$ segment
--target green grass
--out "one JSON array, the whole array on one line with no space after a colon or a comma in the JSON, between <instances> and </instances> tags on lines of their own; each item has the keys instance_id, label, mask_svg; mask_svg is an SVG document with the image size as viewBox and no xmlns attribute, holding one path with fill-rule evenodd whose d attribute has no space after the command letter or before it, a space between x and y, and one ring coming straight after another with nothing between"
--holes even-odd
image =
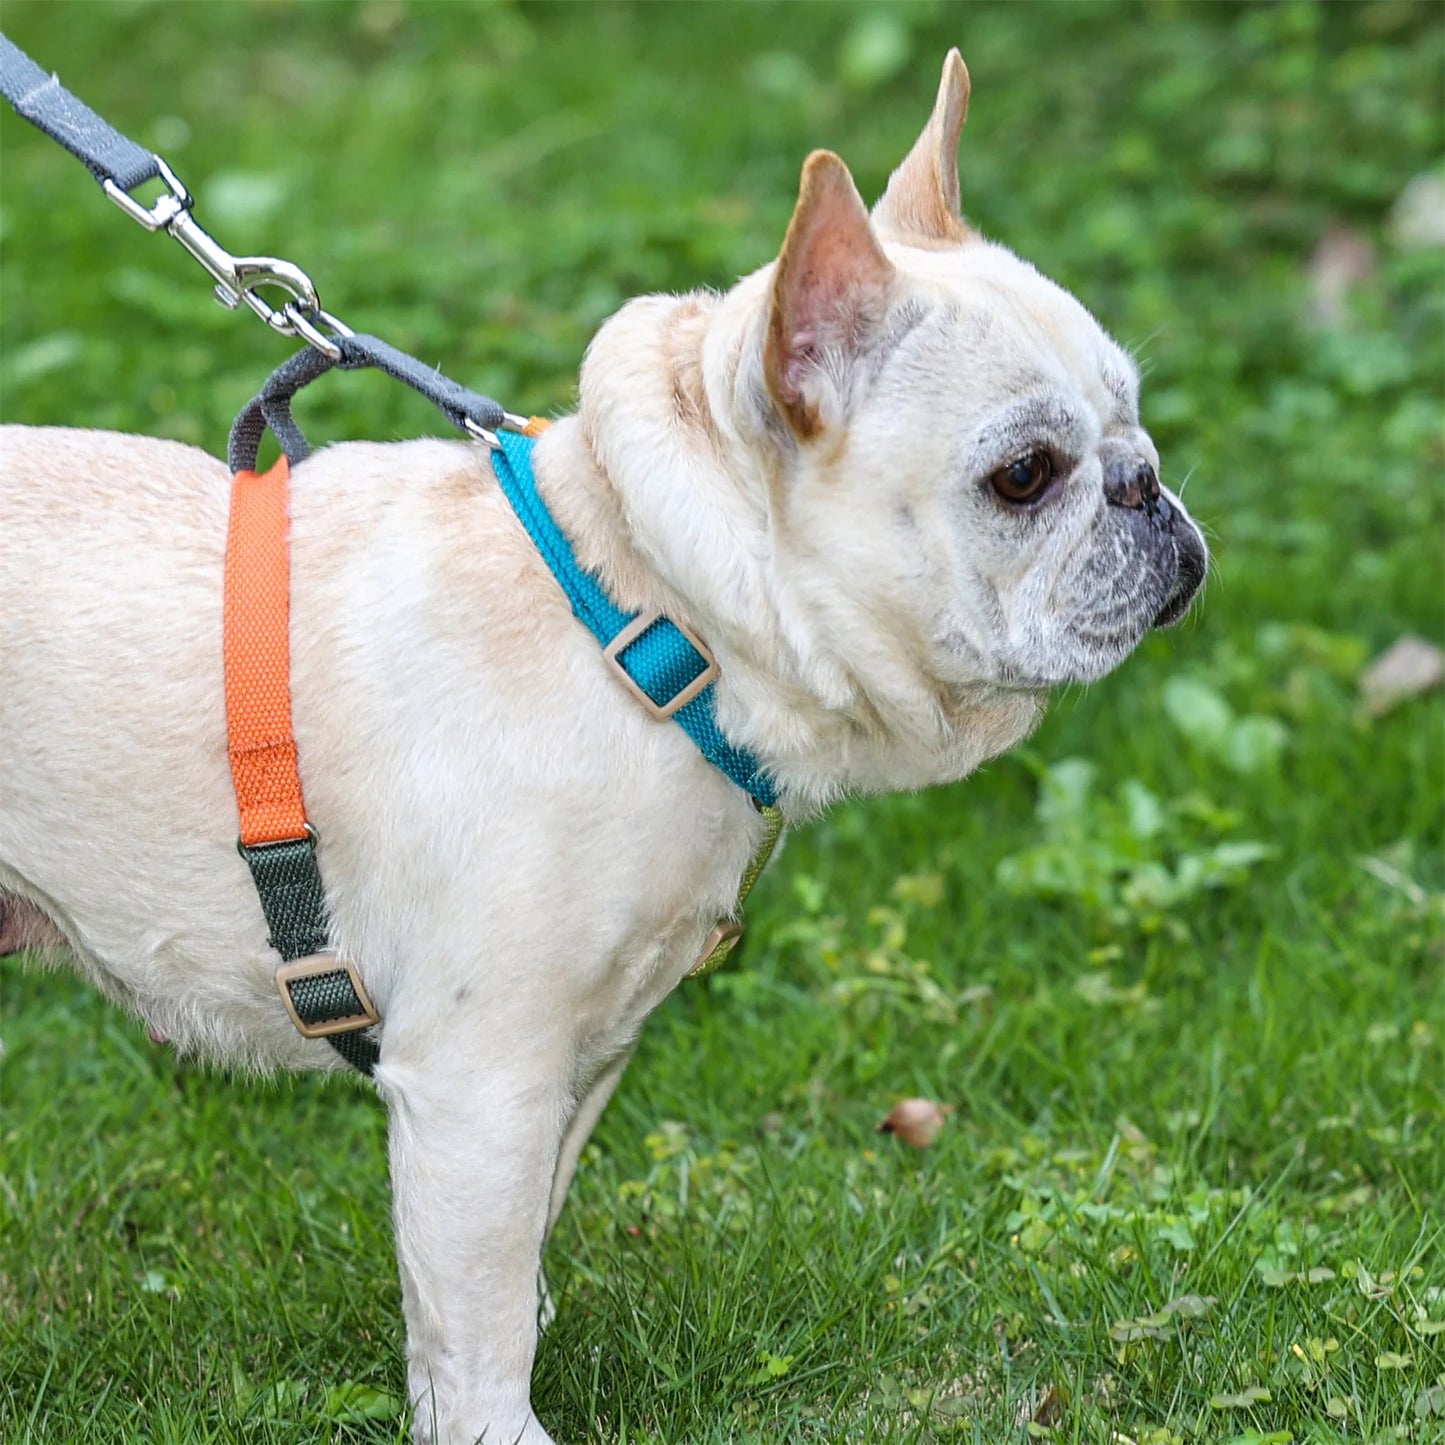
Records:
<instances>
[{"instance_id":1,"label":"green grass","mask_svg":"<svg viewBox=\"0 0 1445 1445\"><path fill-rule=\"evenodd\" d=\"M1434 1441L1445 1435L1445 1270L1442 1266L1442 705L1438 693L1366 720L1355 693L1360 665L1404 631L1441 634L1442 252L1398 246L1388 214L1407 182L1442 163L1442 26L1438 7L1419 5L722 6L80 5L9 2L5 30L129 133L163 151L199 196L199 218L234 251L275 251L311 269L327 307L526 411L565 408L586 337L629 293L728 281L776 251L807 149L835 147L874 195L924 119L945 45L961 44L976 81L961 167L969 216L1077 291L1145 364L1144 420L1216 543L1217 572L1196 622L1149 643L1112 679L1062 698L1029 746L947 792L850 804L794 839L755 895L742 964L667 1002L594 1139L548 1261L560 1308L535 1370L538 1413L561 1441ZM179 1064L75 981L5 966L0 1101L0 1438L8 1442L383 1442L403 1437L400 1303L390 1253L381 1112L363 1084L229 1081ZM221 447L232 416L287 349L252 318L224 314L180 249L123 221L74 162L7 114L0 122L0 395L5 419L124 427ZM439 426L426 406L374 376L318 385L302 407L314 438L410 436ZM1333 326L1312 325L1308 256L1333 226L1359 231L1377 258ZM957 1105L937 1144L917 1153L873 1128L896 1099L916 1093Z\"/></svg>"}]
</instances>

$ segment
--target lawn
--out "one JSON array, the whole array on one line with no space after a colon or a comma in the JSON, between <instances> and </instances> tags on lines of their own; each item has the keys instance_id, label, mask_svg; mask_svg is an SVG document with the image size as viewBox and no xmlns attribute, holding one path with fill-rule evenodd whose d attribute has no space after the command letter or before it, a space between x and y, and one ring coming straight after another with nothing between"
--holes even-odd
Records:
<instances>
[{"instance_id":1,"label":"lawn","mask_svg":"<svg viewBox=\"0 0 1445 1445\"><path fill-rule=\"evenodd\" d=\"M921 796L851 801L792 839L749 903L750 938L739 962L663 1006L591 1145L547 1261L560 1308L535 1368L537 1412L561 1442L1424 1442L1445 1439L1443 703L1439 691L1368 712L1359 673L1403 633L1442 640L1445 258L1439 243L1445 104L1445 22L1433 3L1011 5L118 3L6 0L5 31L115 123L166 156L198 196L197 217L232 251L280 253L311 270L327 308L526 412L565 410L589 334L629 294L728 282L776 254L808 149L839 150L871 199L926 117L945 47L960 44L975 79L960 168L966 214L1079 294L1144 365L1144 421L1216 548L1216 570L1197 614L1092 689L1064 694L1031 742L958 787ZM20 1442L387 1442L406 1437L381 1109L362 1081L235 1081L183 1064L69 976L26 972L8 959L0 973L0 1440ZM199 267L108 205L80 166L6 110L0 121L0 409L5 419L150 431L222 450L230 419L290 345L212 303ZM411 436L443 426L425 404L372 374L322 381L300 408L314 439ZM935 1144L919 1151L874 1127L898 1099L917 1094L953 1108Z\"/></svg>"}]
</instances>

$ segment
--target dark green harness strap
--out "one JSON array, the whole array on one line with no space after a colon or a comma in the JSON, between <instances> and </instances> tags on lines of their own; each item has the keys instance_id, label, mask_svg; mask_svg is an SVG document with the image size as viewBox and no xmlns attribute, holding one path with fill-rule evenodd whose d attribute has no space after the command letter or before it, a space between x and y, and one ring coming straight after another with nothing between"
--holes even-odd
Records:
<instances>
[{"instance_id":1,"label":"dark green harness strap","mask_svg":"<svg viewBox=\"0 0 1445 1445\"><path fill-rule=\"evenodd\" d=\"M251 847L242 844L239 849L250 867L270 932L270 943L287 963L323 951L327 946L324 891L316 861L314 840L309 836L301 839Z\"/></svg>"},{"instance_id":2,"label":"dark green harness strap","mask_svg":"<svg viewBox=\"0 0 1445 1445\"><path fill-rule=\"evenodd\" d=\"M270 932L270 942L286 963L324 953L328 945L324 888L317 863L314 836L252 847L239 846L249 867ZM314 1027L367 1014L367 1004L358 994L348 970L338 965L335 969L288 978L280 977L298 1020ZM346 1062L369 1076L380 1057L380 1048L367 1029L327 1034L327 1040Z\"/></svg>"}]
</instances>

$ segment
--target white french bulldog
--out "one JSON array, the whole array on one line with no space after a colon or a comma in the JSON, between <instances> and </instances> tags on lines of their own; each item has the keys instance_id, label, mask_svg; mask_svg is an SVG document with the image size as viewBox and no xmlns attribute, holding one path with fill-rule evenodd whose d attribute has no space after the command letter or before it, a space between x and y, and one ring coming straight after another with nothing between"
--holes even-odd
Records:
<instances>
[{"instance_id":1,"label":"white french bulldog","mask_svg":"<svg viewBox=\"0 0 1445 1445\"><path fill-rule=\"evenodd\" d=\"M556 422L536 446L537 485L579 554L625 610L661 609L706 640L718 660L717 719L728 738L766 764L790 821L847 792L913 789L957 779L1026 736L1054 685L1097 679L1189 606L1207 568L1201 533L1158 478L1156 450L1138 421L1136 368L1075 299L960 220L955 157L969 77L952 51L931 120L870 217L841 159L813 153L780 257L729 291L636 299L603 327L586 355L578 414ZM752 803L675 726L652 719L618 683L499 492L486 447L468 441L331 446L295 468L292 528L292 706L308 810L317 827L335 951L354 961L383 1019L376 1082L389 1110L394 1209L417 1441L544 1445L550 1438L530 1407L541 1251L584 1144L648 1015L689 970L716 919L729 912L764 825ZM258 898L241 857L227 753L220 635L229 473L218 459L173 442L78 430L6 428L0 527L0 952L54 942L102 989L187 1051L252 1068L342 1068L324 1041L302 1039L282 1009Z\"/></svg>"}]
</instances>

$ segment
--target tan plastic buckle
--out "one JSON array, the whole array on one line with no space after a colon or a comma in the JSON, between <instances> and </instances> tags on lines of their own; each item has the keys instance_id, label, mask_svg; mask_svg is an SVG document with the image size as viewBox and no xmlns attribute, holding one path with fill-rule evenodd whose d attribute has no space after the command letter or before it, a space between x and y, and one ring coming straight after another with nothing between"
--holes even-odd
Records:
<instances>
[{"instance_id":1,"label":"tan plastic buckle","mask_svg":"<svg viewBox=\"0 0 1445 1445\"><path fill-rule=\"evenodd\" d=\"M604 650L604 657L624 685L655 719L666 721L718 678L720 669L709 649L690 629L673 619L664 617L658 609L639 615L619 633ZM659 620L668 620L705 661L704 670L664 704L659 704L650 697L627 671L620 658L621 653Z\"/></svg>"},{"instance_id":2,"label":"tan plastic buckle","mask_svg":"<svg viewBox=\"0 0 1445 1445\"><path fill-rule=\"evenodd\" d=\"M323 1038L340 1033L353 1032L380 1022L380 1016L369 997L353 963L330 954L318 953L284 964L276 970L275 979L286 1011L297 1030L308 1039ZM293 982L339 972L345 972L357 998L362 1004L363 1012L313 1023L303 1020L297 1012L289 985Z\"/></svg>"},{"instance_id":3,"label":"tan plastic buckle","mask_svg":"<svg viewBox=\"0 0 1445 1445\"><path fill-rule=\"evenodd\" d=\"M742 921L725 919L719 922L706 939L696 962L684 977L690 979L705 976L724 963L746 930Z\"/></svg>"}]
</instances>

